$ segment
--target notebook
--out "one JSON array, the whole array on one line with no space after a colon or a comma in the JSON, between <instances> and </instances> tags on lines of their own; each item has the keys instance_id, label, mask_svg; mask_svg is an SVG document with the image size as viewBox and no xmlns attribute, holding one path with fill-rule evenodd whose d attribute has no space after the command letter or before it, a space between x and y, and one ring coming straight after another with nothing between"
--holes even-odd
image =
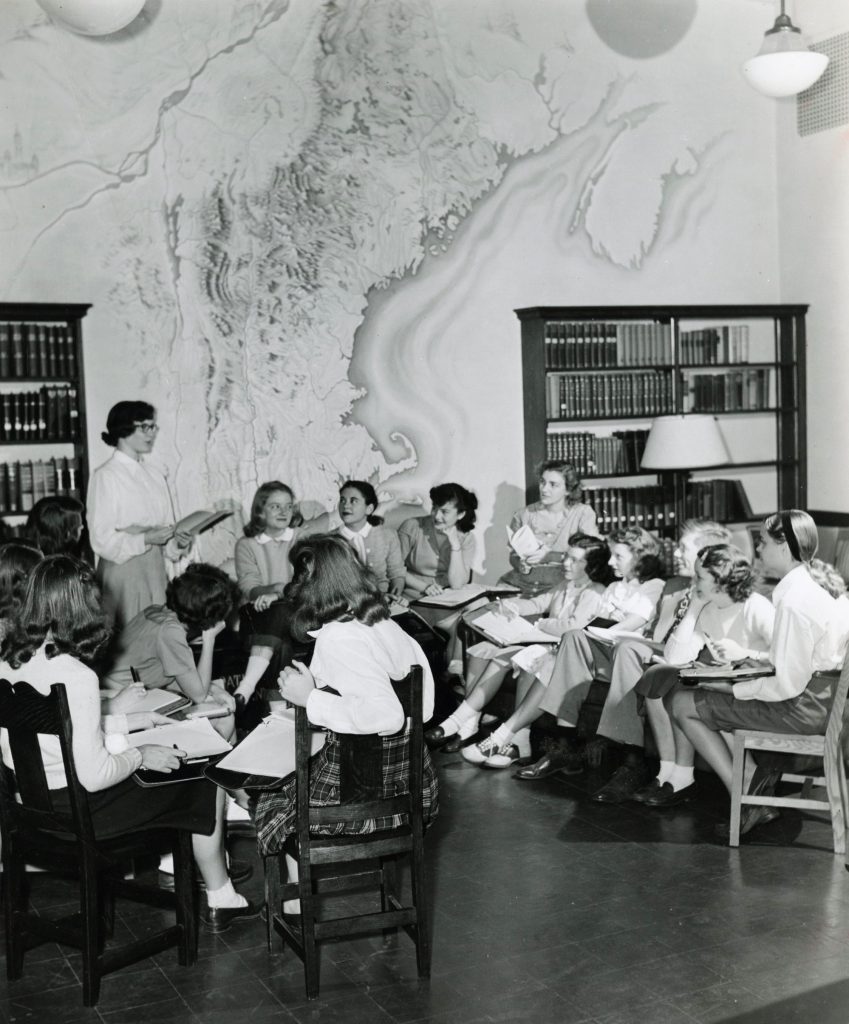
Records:
<instances>
[{"instance_id":1,"label":"notebook","mask_svg":"<svg viewBox=\"0 0 849 1024\"><path fill-rule=\"evenodd\" d=\"M181 693L177 693L160 688L153 688L148 690L130 705L123 708L124 713L151 712L158 712L165 715L170 715L192 704L192 700ZM102 708L104 714L112 714L112 699L105 699Z\"/></svg>"}]
</instances>

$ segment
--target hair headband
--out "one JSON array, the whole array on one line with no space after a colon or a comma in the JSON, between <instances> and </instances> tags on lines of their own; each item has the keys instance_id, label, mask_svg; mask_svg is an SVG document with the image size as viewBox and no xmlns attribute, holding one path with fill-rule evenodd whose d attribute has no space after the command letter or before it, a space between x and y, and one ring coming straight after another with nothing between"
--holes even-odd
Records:
<instances>
[{"instance_id":1,"label":"hair headband","mask_svg":"<svg viewBox=\"0 0 849 1024\"><path fill-rule=\"evenodd\" d=\"M781 512L780 516L784 538L789 548L791 554L796 561L803 562L798 541L793 530L791 516L789 512Z\"/></svg>"}]
</instances>

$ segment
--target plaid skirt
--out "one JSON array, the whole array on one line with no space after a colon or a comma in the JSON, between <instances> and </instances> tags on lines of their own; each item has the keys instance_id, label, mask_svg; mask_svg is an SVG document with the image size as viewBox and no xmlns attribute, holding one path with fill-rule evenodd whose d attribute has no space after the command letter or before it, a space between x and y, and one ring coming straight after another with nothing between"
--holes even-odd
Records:
<instances>
[{"instance_id":1,"label":"plaid skirt","mask_svg":"<svg viewBox=\"0 0 849 1024\"><path fill-rule=\"evenodd\" d=\"M296 778L294 773L286 778L279 789L260 792L255 809L255 821L258 847L263 855L279 852L288 836L296 832ZM339 805L340 801L342 756L340 737L329 731L324 746L310 760L310 805L315 806ZM408 792L405 785L409 770L409 730L381 739L381 785L377 798L389 798ZM314 829L317 835L364 834L395 828L406 823L406 815L393 815L376 819L340 823ZM438 814L438 782L429 753L425 746L423 776L423 819L426 827Z\"/></svg>"}]
</instances>

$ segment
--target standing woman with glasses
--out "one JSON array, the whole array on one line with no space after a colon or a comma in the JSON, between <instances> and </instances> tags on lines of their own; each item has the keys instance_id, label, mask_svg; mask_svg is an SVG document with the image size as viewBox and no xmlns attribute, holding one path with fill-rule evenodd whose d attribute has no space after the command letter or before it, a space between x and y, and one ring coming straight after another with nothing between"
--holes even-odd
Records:
<instances>
[{"instance_id":1,"label":"standing woman with glasses","mask_svg":"<svg viewBox=\"0 0 849 1024\"><path fill-rule=\"evenodd\" d=\"M176 560L188 550L192 541L191 532L175 533L173 506L164 474L145 460L154 446L158 429L153 406L143 401L120 401L110 409L105 430L101 435L104 442L115 450L111 457L92 474L87 496L87 516L91 546L98 560L97 575L102 589L104 610L120 625L124 625L147 606L164 604L167 580L165 558Z\"/></svg>"}]
</instances>

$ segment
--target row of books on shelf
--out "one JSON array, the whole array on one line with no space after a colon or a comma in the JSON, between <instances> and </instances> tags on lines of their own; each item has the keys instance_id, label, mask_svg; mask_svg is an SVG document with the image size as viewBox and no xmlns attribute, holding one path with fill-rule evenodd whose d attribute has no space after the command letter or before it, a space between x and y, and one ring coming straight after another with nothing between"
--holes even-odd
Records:
<instances>
[{"instance_id":1,"label":"row of books on shelf","mask_svg":"<svg viewBox=\"0 0 849 1024\"><path fill-rule=\"evenodd\" d=\"M66 323L18 322L0 322L0 378L75 378L77 374L76 350L70 325Z\"/></svg>"},{"instance_id":2,"label":"row of books on shelf","mask_svg":"<svg viewBox=\"0 0 849 1024\"><path fill-rule=\"evenodd\" d=\"M621 366L671 365L673 361L673 335L671 322L644 321L612 322L581 321L575 322L550 321L545 324L545 361L547 369L610 368ZM750 357L750 330L748 324L733 324L679 331L678 360L681 364L700 365L746 363Z\"/></svg>"},{"instance_id":3,"label":"row of books on shelf","mask_svg":"<svg viewBox=\"0 0 849 1024\"><path fill-rule=\"evenodd\" d=\"M665 530L676 527L676 512L673 492L659 484L630 487L601 487L583 488L580 499L594 508L600 532L605 533L630 526L639 526L648 530ZM684 511L686 518L706 518L723 522L752 520L753 514L742 481L731 479L689 481L685 494Z\"/></svg>"},{"instance_id":4,"label":"row of books on shelf","mask_svg":"<svg viewBox=\"0 0 849 1024\"><path fill-rule=\"evenodd\" d=\"M640 463L645 447L649 431L644 429L615 431L609 436L599 436L587 431L561 431L548 433L546 437L546 459L557 459L570 462L581 476L605 475L610 476L620 473L635 473L640 471Z\"/></svg>"},{"instance_id":5,"label":"row of books on shelf","mask_svg":"<svg viewBox=\"0 0 849 1024\"><path fill-rule=\"evenodd\" d=\"M16 393L5 393L0 396L0 442L8 443L42 441L61 441L75 439L79 433L79 413L76 387L60 385L47 385L36 391Z\"/></svg>"},{"instance_id":6,"label":"row of books on shelf","mask_svg":"<svg viewBox=\"0 0 849 1024\"><path fill-rule=\"evenodd\" d=\"M653 416L673 413L672 377L668 371L651 370L628 373L602 373L586 375L549 374L547 378L546 411L548 419L566 419L625 416Z\"/></svg>"},{"instance_id":7,"label":"row of books on shelf","mask_svg":"<svg viewBox=\"0 0 849 1024\"><path fill-rule=\"evenodd\" d=\"M750 357L750 333L748 324L736 324L681 331L679 337L679 360L682 364L701 365L736 363L747 363Z\"/></svg>"},{"instance_id":8,"label":"row of books on shelf","mask_svg":"<svg viewBox=\"0 0 849 1024\"><path fill-rule=\"evenodd\" d=\"M764 367L730 371L714 374L682 371L682 412L716 412L769 410L776 407L775 373L773 368Z\"/></svg>"},{"instance_id":9,"label":"row of books on shelf","mask_svg":"<svg viewBox=\"0 0 849 1024\"><path fill-rule=\"evenodd\" d=\"M672 363L672 337L671 324L652 321L615 323L588 321L573 322L547 322L545 326L545 357L547 369L560 369L629 366L647 366Z\"/></svg>"},{"instance_id":10,"label":"row of books on shelf","mask_svg":"<svg viewBox=\"0 0 849 1024\"><path fill-rule=\"evenodd\" d=\"M81 499L79 461L75 458L56 457L51 459L0 463L0 514L27 513L40 498L59 494Z\"/></svg>"}]
</instances>

